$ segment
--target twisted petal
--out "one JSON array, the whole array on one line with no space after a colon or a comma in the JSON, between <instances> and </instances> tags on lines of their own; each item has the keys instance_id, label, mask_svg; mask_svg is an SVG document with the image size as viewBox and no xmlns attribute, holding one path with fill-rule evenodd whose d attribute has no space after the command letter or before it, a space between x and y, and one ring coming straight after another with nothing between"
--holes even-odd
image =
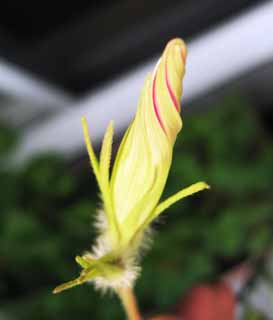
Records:
<instances>
[{"instance_id":1,"label":"twisted petal","mask_svg":"<svg viewBox=\"0 0 273 320\"><path fill-rule=\"evenodd\" d=\"M138 227L144 222L155 207L159 200L164 188L171 164L173 145L176 139L178 133L182 127L182 121L179 113L180 109L180 102L182 91L182 81L185 70L186 47L183 41L179 39L173 39L167 46L154 71L153 75L148 75L145 82L139 102L137 112L134 120L128 129L122 142L115 162L110 186L113 206L121 232L122 236L128 240Z\"/></svg>"}]
</instances>

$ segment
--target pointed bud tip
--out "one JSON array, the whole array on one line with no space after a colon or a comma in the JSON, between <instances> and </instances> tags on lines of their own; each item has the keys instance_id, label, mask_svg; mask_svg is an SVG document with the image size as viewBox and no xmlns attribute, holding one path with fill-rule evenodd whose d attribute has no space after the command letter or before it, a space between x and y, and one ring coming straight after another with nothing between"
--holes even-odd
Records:
<instances>
[{"instance_id":1,"label":"pointed bud tip","mask_svg":"<svg viewBox=\"0 0 273 320\"><path fill-rule=\"evenodd\" d=\"M181 56L184 62L185 63L187 55L187 47L184 41L180 38L175 38L171 40L170 40L167 45L165 51L172 49L175 50L179 50L181 52Z\"/></svg>"}]
</instances>

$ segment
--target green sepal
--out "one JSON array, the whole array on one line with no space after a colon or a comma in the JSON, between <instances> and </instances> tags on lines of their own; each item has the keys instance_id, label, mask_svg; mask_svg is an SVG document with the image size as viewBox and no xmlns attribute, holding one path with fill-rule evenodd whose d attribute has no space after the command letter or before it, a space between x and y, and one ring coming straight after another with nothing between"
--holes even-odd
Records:
<instances>
[{"instance_id":1,"label":"green sepal","mask_svg":"<svg viewBox=\"0 0 273 320\"><path fill-rule=\"evenodd\" d=\"M79 277L75 279L64 283L56 287L53 291L54 295L63 291L82 284L93 279L94 278L99 275L99 270L95 269L87 268L82 271Z\"/></svg>"}]
</instances>

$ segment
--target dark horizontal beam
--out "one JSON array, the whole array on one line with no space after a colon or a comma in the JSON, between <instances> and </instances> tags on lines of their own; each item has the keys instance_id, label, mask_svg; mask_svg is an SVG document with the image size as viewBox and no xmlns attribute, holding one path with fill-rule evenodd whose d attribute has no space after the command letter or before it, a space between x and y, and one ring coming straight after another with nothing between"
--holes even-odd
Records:
<instances>
[{"instance_id":1,"label":"dark horizontal beam","mask_svg":"<svg viewBox=\"0 0 273 320\"><path fill-rule=\"evenodd\" d=\"M185 0L181 1L175 0L167 2L162 0L149 0L129 1L127 0L109 4L103 9L88 11L72 24L65 25L53 34L31 45L19 48L16 55L10 55L11 59L44 78L68 89L75 93L82 93L94 87L116 75L132 67L158 52L169 39L176 36L191 37L207 29L229 17L238 13L253 4L262 2L255 0L235 0L225 1L213 0L199 1Z\"/></svg>"}]
</instances>

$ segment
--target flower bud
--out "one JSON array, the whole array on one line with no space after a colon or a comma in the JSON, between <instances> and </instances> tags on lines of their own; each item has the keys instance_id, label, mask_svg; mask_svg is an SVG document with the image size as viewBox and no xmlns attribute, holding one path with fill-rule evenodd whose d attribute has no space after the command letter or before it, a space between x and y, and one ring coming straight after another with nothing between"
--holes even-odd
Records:
<instances>
[{"instance_id":1,"label":"flower bud","mask_svg":"<svg viewBox=\"0 0 273 320\"><path fill-rule=\"evenodd\" d=\"M176 139L178 133L182 127L182 121L179 113L180 109L180 102L182 91L182 82L185 71L186 51L186 47L183 41L179 39L175 39L169 42L157 64L152 76L148 75L140 98L136 115L123 140L115 163L111 183L111 189L113 200L114 209L121 232L124 241L129 241L138 228L147 221L151 212L155 207L159 200L163 191L169 171L172 159L172 155L173 145Z\"/></svg>"},{"instance_id":2,"label":"flower bud","mask_svg":"<svg viewBox=\"0 0 273 320\"><path fill-rule=\"evenodd\" d=\"M175 202L185 197L209 187L205 182L198 182L180 191L158 204L168 176L172 160L173 146L177 136L182 127L182 122L180 114L180 101L182 93L182 82L185 71L186 47L182 39L174 39L168 43L152 74L147 76L139 101L135 118L125 133L116 157L111 177L109 172L113 131L113 125L111 121L104 136L99 161L95 155L89 135L86 120L82 119L86 145L92 167L100 189L103 206L102 210L98 211L98 226L99 235L91 251L76 257L76 261L83 269L79 277L56 288L54 292L56 293L94 279L96 287L118 289L122 287L132 286L140 271L138 261L140 248L144 246L145 232L153 220Z\"/></svg>"}]
</instances>

